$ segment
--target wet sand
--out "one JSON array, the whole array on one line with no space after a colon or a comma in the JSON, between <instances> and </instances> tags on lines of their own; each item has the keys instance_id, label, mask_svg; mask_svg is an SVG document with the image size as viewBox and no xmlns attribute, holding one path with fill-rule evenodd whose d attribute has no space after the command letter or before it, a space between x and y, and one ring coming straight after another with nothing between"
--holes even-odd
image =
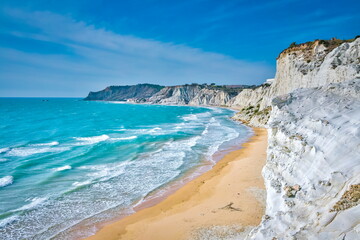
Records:
<instances>
[{"instance_id":1,"label":"wet sand","mask_svg":"<svg viewBox=\"0 0 360 240\"><path fill-rule=\"evenodd\" d=\"M205 239L233 237L240 237L245 235L255 226L259 224L265 209L265 192L263 179L261 175L261 171L266 162L267 133L266 129L255 128L253 137L247 142L242 145L242 149L230 152L209 171L188 183L155 205L141 210L118 221L106 225L93 236L86 239L91 240L111 240L115 239L138 240L152 240Z\"/></svg>"}]
</instances>

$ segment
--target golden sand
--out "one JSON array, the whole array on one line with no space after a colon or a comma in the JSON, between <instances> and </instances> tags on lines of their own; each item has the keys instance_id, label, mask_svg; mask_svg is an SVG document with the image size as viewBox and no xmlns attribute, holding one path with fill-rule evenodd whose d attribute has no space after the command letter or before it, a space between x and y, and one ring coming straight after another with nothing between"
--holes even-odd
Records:
<instances>
[{"instance_id":1,"label":"golden sand","mask_svg":"<svg viewBox=\"0 0 360 240\"><path fill-rule=\"evenodd\" d=\"M125 218L105 226L93 236L86 239L91 240L111 240L115 239L132 240L167 240L190 239L205 239L201 236L204 232L211 234L223 234L240 232L247 228L258 225L264 212L264 185L261 171L266 162L267 133L266 129L254 129L255 135L247 142L243 144L243 148L229 153L222 159L209 171L188 183L159 203L151 207L143 209ZM223 232L214 230L214 226L229 227L228 231Z\"/></svg>"}]
</instances>

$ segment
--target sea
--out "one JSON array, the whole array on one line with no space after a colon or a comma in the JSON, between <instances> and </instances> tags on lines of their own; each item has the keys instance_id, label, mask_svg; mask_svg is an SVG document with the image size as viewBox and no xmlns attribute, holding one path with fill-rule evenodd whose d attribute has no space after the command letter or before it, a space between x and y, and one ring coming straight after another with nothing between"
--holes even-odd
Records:
<instances>
[{"instance_id":1,"label":"sea","mask_svg":"<svg viewBox=\"0 0 360 240\"><path fill-rule=\"evenodd\" d=\"M0 98L0 239L80 239L95 233L101 224L135 212L134 208L155 195L165 194L170 185L198 175L202 171L208 170L223 156L232 149L236 149L252 135L251 129L229 118L235 113L230 109L206 107L150 105L142 104L129 104L117 102L85 101L73 98Z\"/></svg>"}]
</instances>

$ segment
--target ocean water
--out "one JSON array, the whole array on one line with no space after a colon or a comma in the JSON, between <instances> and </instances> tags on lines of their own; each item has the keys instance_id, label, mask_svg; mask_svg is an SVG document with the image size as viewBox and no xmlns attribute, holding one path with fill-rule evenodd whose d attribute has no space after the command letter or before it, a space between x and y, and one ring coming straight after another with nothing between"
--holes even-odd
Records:
<instances>
[{"instance_id":1,"label":"ocean water","mask_svg":"<svg viewBox=\"0 0 360 240\"><path fill-rule=\"evenodd\" d=\"M0 239L78 239L96 232L96 224L124 215L132 213L134 204L139 204L148 196L171 183L178 180L204 163L215 163L214 153L239 144L247 139L251 133L249 129L228 119L234 113L229 109L176 106L142 105L112 103L108 102L89 102L78 99L50 99L46 101L36 98L0 98Z\"/></svg>"}]
</instances>

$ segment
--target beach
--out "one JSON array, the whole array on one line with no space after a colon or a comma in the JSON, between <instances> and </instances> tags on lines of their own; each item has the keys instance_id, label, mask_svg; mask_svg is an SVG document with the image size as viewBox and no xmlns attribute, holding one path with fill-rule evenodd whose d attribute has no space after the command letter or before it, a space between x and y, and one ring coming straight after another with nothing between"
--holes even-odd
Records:
<instances>
[{"instance_id":1,"label":"beach","mask_svg":"<svg viewBox=\"0 0 360 240\"><path fill-rule=\"evenodd\" d=\"M162 201L151 207L142 209L131 215L120 220L106 225L95 234L87 239L92 240L135 239L139 240L202 239L241 237L246 235L251 229L259 224L264 213L265 207L265 194L264 184L261 172L266 160L267 136L267 129L254 128L254 136L247 142L243 144L241 149L230 152L209 171L188 183Z\"/></svg>"}]
</instances>

